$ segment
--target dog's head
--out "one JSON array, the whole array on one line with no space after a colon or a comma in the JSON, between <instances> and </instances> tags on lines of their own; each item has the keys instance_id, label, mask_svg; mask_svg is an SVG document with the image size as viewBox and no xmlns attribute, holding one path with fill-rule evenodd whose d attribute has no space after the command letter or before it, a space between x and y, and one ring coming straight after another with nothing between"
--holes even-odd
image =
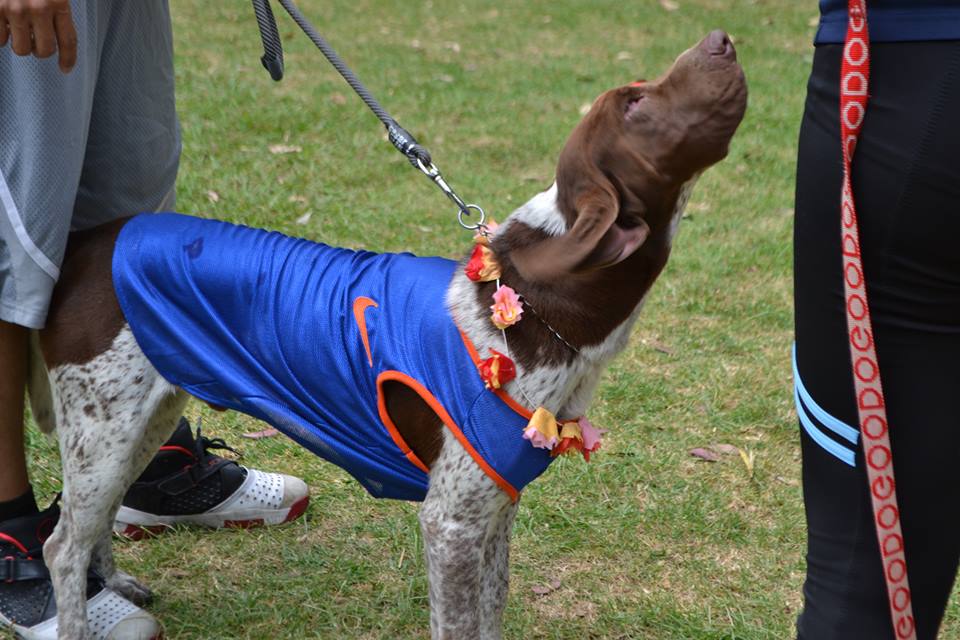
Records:
<instances>
[{"instance_id":1,"label":"dog's head","mask_svg":"<svg viewBox=\"0 0 960 640\"><path fill-rule=\"evenodd\" d=\"M731 139L744 114L747 100L746 83L731 41L724 32L716 30L681 55L661 78L651 82L639 81L603 93L571 135L560 156L556 174L558 206L566 221L566 232L511 249L510 259L523 278L529 281L550 281L611 266L631 256L650 238L667 233L683 187L699 173L726 156Z\"/></svg>"}]
</instances>

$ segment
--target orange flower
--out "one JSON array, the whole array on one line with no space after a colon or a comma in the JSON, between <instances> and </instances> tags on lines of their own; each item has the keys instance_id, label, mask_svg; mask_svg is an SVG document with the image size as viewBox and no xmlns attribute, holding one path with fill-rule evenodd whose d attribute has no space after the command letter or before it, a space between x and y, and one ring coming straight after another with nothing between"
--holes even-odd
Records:
<instances>
[{"instance_id":1,"label":"orange flower","mask_svg":"<svg viewBox=\"0 0 960 640\"><path fill-rule=\"evenodd\" d=\"M477 243L465 268L465 273L470 280L477 282L483 282L492 281L498 279L501 274L501 269L491 249L484 244Z\"/></svg>"},{"instance_id":2,"label":"orange flower","mask_svg":"<svg viewBox=\"0 0 960 640\"><path fill-rule=\"evenodd\" d=\"M590 454L598 450L601 445L600 439L601 431L595 428L586 417L582 417L575 421L564 422L561 426L558 445L551 452L551 456L557 456L563 454L573 454L580 451L586 461L590 461Z\"/></svg>"},{"instance_id":3,"label":"orange flower","mask_svg":"<svg viewBox=\"0 0 960 640\"><path fill-rule=\"evenodd\" d=\"M557 445L559 435L558 431L556 418L549 411L540 406L533 414L523 434L523 438L531 442L533 447L551 450Z\"/></svg>"},{"instance_id":4,"label":"orange flower","mask_svg":"<svg viewBox=\"0 0 960 640\"><path fill-rule=\"evenodd\" d=\"M494 303L491 307L492 313L491 320L498 329L503 329L514 324L520 320L523 310L519 297L513 289L505 285L501 285L493 295Z\"/></svg>"},{"instance_id":5,"label":"orange flower","mask_svg":"<svg viewBox=\"0 0 960 640\"><path fill-rule=\"evenodd\" d=\"M559 442L555 448L551 451L551 456L557 456L562 454L573 453L577 451L583 451L583 439L581 429L577 422L564 422L560 430L559 438Z\"/></svg>"},{"instance_id":6,"label":"orange flower","mask_svg":"<svg viewBox=\"0 0 960 640\"><path fill-rule=\"evenodd\" d=\"M500 389L502 385L508 382L516 377L516 369L512 360L505 355L495 350L489 349L493 356L480 362L479 367L480 375L484 382L487 389Z\"/></svg>"}]
</instances>

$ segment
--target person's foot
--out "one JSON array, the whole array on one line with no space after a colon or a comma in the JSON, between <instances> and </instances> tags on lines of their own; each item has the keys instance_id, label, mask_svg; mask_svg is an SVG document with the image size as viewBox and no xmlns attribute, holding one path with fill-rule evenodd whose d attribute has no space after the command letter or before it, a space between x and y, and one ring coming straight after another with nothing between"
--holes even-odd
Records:
<instances>
[{"instance_id":1,"label":"person's foot","mask_svg":"<svg viewBox=\"0 0 960 640\"><path fill-rule=\"evenodd\" d=\"M299 517L307 508L309 497L307 485L297 477L245 468L232 460L213 455L209 449L229 449L221 439L209 439L201 435L198 427L196 439L186 419L182 417L175 432L128 491L117 514L114 531L122 535L136 539L178 524L193 524L211 527L247 527L285 523Z\"/></svg>"},{"instance_id":2,"label":"person's foot","mask_svg":"<svg viewBox=\"0 0 960 640\"><path fill-rule=\"evenodd\" d=\"M42 512L0 522L0 624L12 628L17 637L26 640L57 640L57 612L52 583L42 557L42 544L53 530L59 516L59 509L55 504ZM162 637L162 627L151 615L105 586L103 578L92 571L87 576L87 618L92 637L96 640L156 640Z\"/></svg>"}]
</instances>

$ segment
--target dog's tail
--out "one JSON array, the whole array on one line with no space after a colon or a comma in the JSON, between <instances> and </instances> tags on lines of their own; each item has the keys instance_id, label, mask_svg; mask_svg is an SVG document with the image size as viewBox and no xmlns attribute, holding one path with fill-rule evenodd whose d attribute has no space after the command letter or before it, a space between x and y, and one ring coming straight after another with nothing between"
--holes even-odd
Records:
<instances>
[{"instance_id":1,"label":"dog's tail","mask_svg":"<svg viewBox=\"0 0 960 640\"><path fill-rule=\"evenodd\" d=\"M33 417L41 431L45 433L52 433L56 427L56 417L48 373L39 344L38 333L35 331L31 333L29 360L28 391Z\"/></svg>"}]
</instances>

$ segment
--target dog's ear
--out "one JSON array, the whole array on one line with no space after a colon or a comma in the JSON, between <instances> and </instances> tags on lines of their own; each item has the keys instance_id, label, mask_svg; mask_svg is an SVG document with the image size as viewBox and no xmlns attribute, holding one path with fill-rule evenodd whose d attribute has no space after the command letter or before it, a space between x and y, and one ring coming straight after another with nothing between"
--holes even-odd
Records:
<instances>
[{"instance_id":1,"label":"dog's ear","mask_svg":"<svg viewBox=\"0 0 960 640\"><path fill-rule=\"evenodd\" d=\"M587 186L576 196L573 206L577 215L572 227L564 233L527 246L514 249L510 255L511 260L523 278L529 281L554 281L569 276L607 267L620 262L631 255L643 244L650 232L649 226L641 220L638 225L628 229L615 224L619 211L619 199L611 184L604 180Z\"/></svg>"}]
</instances>

